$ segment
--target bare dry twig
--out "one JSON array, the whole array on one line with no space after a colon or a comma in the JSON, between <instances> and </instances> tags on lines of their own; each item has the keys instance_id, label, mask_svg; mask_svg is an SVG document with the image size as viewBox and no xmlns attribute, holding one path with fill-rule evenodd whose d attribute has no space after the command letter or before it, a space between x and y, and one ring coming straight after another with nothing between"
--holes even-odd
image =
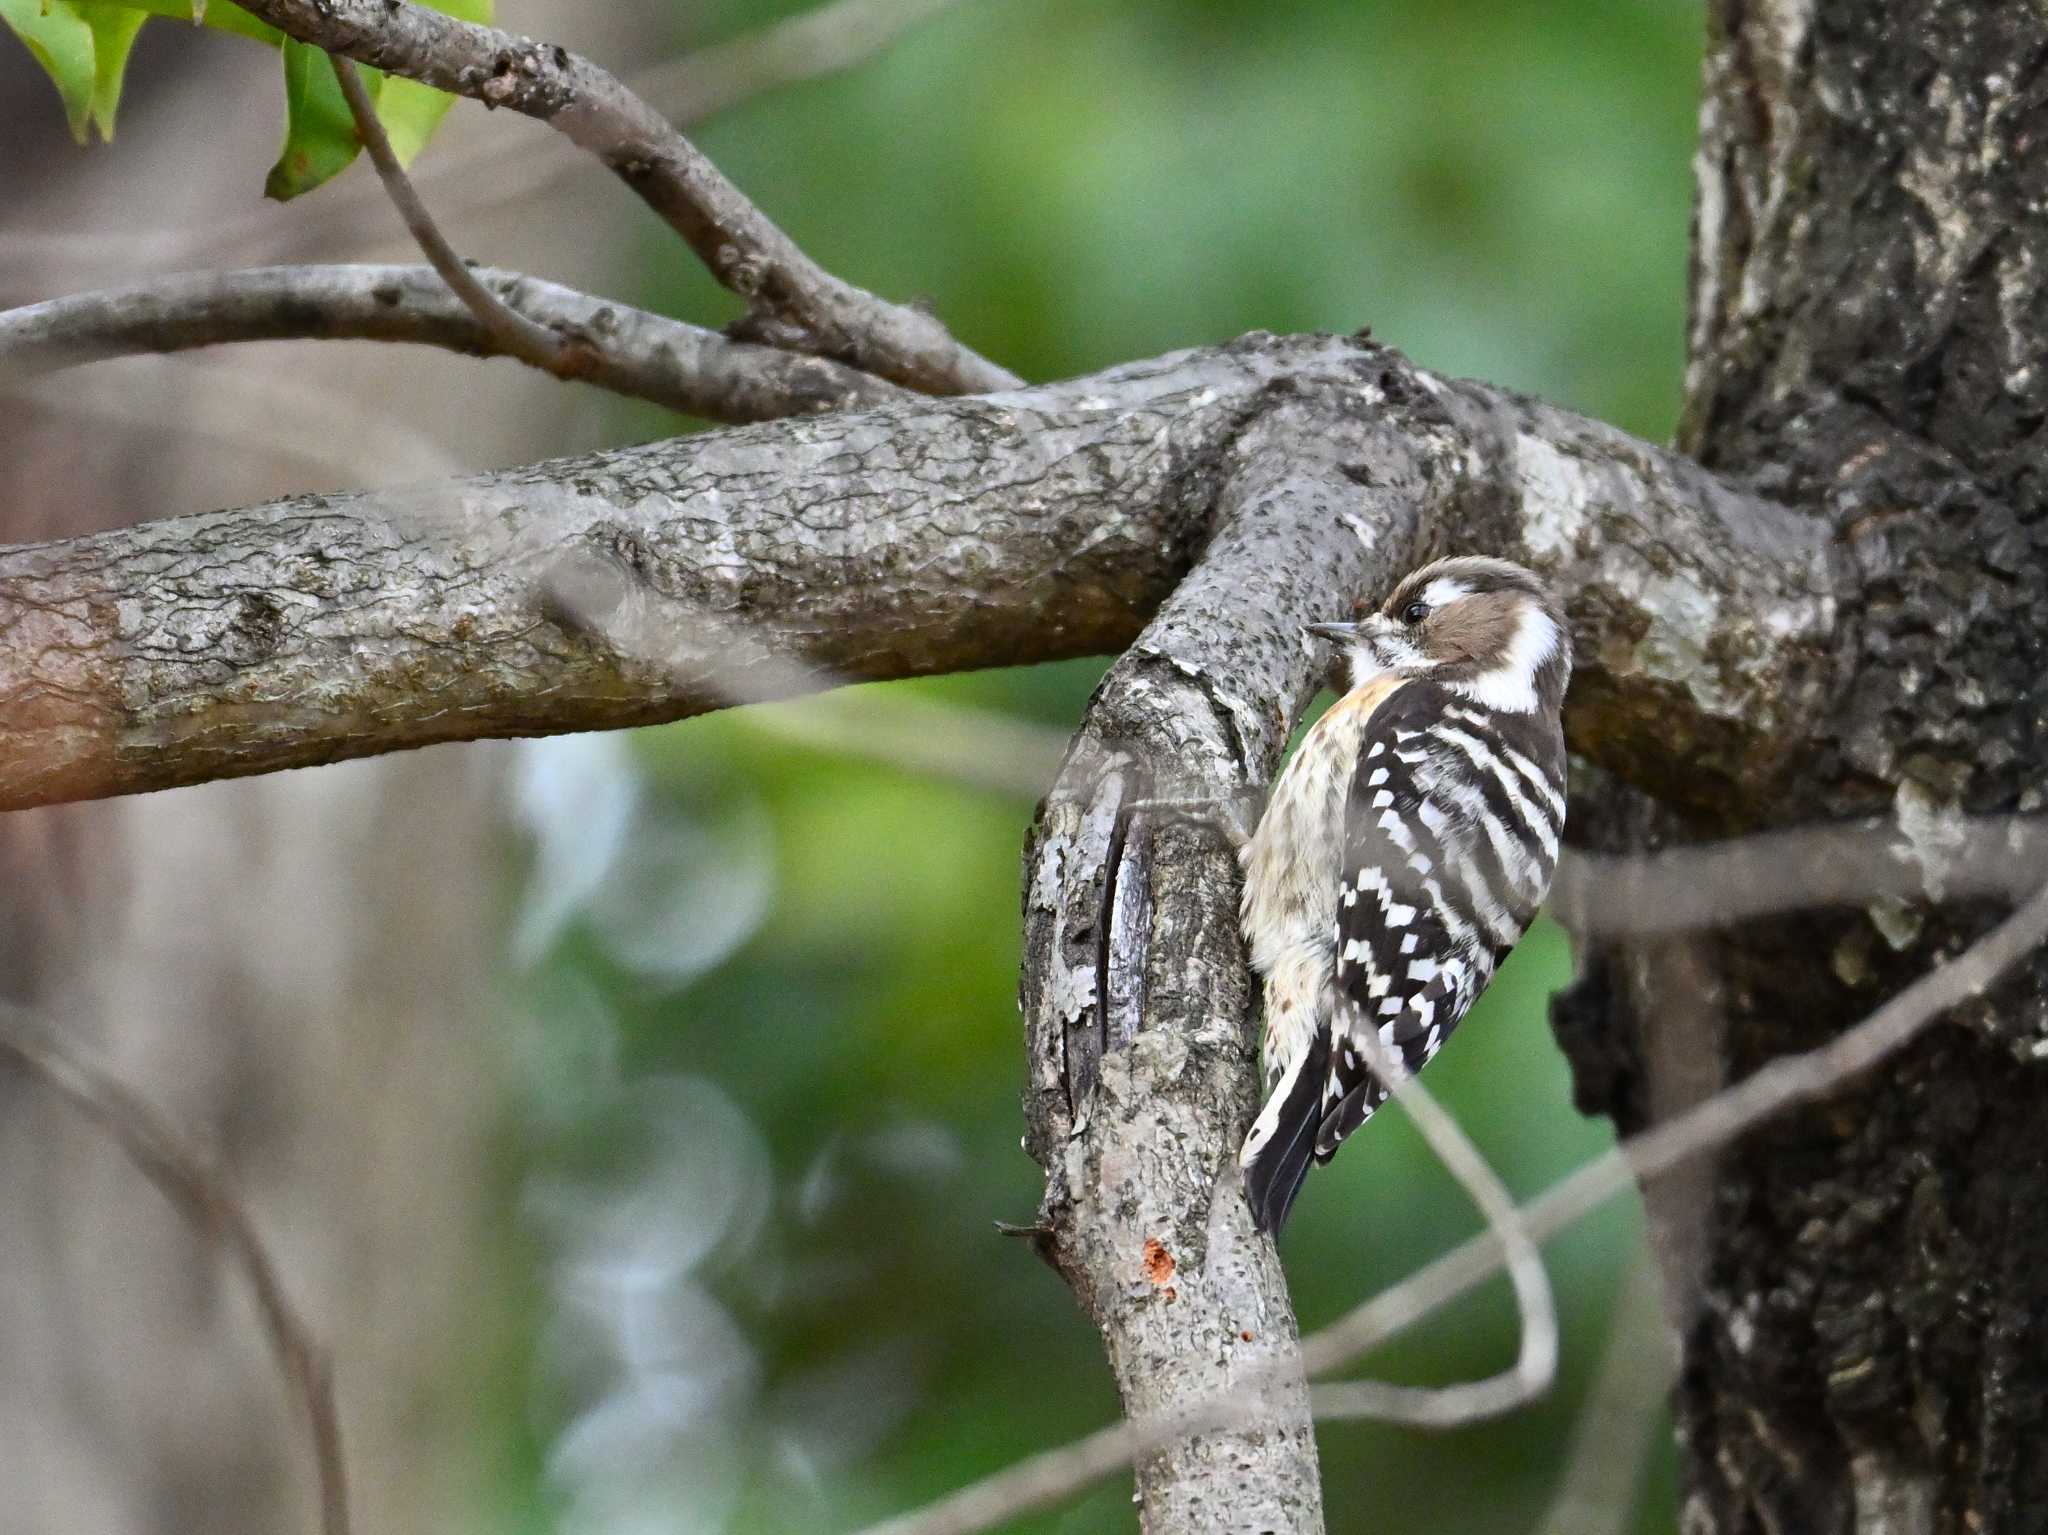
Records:
<instances>
[{"instance_id":1,"label":"bare dry twig","mask_svg":"<svg viewBox=\"0 0 2048 1535\"><path fill-rule=\"evenodd\" d=\"M360 136L387 193L428 262L489 336L497 350L562 379L618 376L621 370L604 336L586 329L570 339L526 316L478 278L447 241L400 164L352 61L337 55L329 56Z\"/></svg>"},{"instance_id":2,"label":"bare dry twig","mask_svg":"<svg viewBox=\"0 0 2048 1535\"><path fill-rule=\"evenodd\" d=\"M1787 1108L1821 1097L1899 1049L1950 1009L1983 994L2001 975L2048 939L2048 886L2043 886L1991 932L1953 960L1926 973L1853 1028L1817 1050L1775 1060L1741 1082L1587 1164L1521 1208L1520 1219L1533 1240L1544 1240L1583 1217L1635 1179L1650 1178L1729 1142ZM1304 1341L1297 1360L1278 1360L1265 1376L1245 1379L1240 1391L1149 1420L1116 1424L1054 1450L1037 1454L912 1513L869 1528L863 1535L966 1535L1058 1502L1183 1434L1231 1419L1280 1368L1299 1368L1314 1376L1348 1363L1468 1292L1500 1269L1508 1256L1500 1229L1490 1227Z\"/></svg>"},{"instance_id":3,"label":"bare dry twig","mask_svg":"<svg viewBox=\"0 0 2048 1535\"><path fill-rule=\"evenodd\" d=\"M1572 1448L1561 1483L1534 1535L1619 1535L1631 1528L1648 1448L1664 1420L1658 1409L1668 1394L1676 1366L1674 1341L1663 1320L1655 1265L1647 1251L1640 1250L1628 1261L1613 1303L1607 1343L1574 1432Z\"/></svg>"},{"instance_id":4,"label":"bare dry twig","mask_svg":"<svg viewBox=\"0 0 2048 1535\"><path fill-rule=\"evenodd\" d=\"M429 85L542 120L603 161L681 235L721 283L748 301L752 328L774 344L827 355L928 393L975 393L1013 387L1019 379L956 341L935 318L917 308L889 303L832 275L809 257L661 115L614 76L568 50L393 0L242 0L242 8L299 41Z\"/></svg>"},{"instance_id":5,"label":"bare dry twig","mask_svg":"<svg viewBox=\"0 0 2048 1535\"><path fill-rule=\"evenodd\" d=\"M1885 899L2019 898L2036 888L2048 863L2048 816L1967 816L1939 814L1917 839L1904 834L1901 824L1872 820L1797 827L1643 854L1608 856L1572 850L1561 863L1549 905L1550 913L1573 932L1643 936L1720 926L1788 910L1834 905L1858 906Z\"/></svg>"},{"instance_id":6,"label":"bare dry twig","mask_svg":"<svg viewBox=\"0 0 2048 1535\"><path fill-rule=\"evenodd\" d=\"M1510 1368L1486 1379L1443 1387L1411 1387L1367 1380L1327 1384L1311 1390L1312 1407L1317 1417L1378 1420L1443 1429L1503 1415L1547 1393L1555 1379L1559 1349L1557 1312L1541 1254L1510 1192L1460 1125L1382 1043L1370 1028L1361 1035L1371 1068L1405 1109L1436 1157L1467 1192L1500 1242L1518 1312L1521 1336L1517 1359Z\"/></svg>"},{"instance_id":7,"label":"bare dry twig","mask_svg":"<svg viewBox=\"0 0 2048 1535\"><path fill-rule=\"evenodd\" d=\"M316 1467L322 1535L347 1535L350 1527L345 1460L329 1362L305 1320L295 1309L248 1211L215 1161L186 1140L153 1106L45 1030L21 1008L0 1003L0 1055L10 1057L108 1133L131 1161L190 1222L206 1241L219 1244L245 1274L285 1381L305 1413Z\"/></svg>"}]
</instances>

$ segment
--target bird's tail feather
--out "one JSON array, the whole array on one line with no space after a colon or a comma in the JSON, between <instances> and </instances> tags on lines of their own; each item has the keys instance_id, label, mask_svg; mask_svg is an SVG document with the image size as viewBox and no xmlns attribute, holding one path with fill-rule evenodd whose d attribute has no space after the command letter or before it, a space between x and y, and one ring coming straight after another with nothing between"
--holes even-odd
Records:
<instances>
[{"instance_id":1,"label":"bird's tail feather","mask_svg":"<svg viewBox=\"0 0 2048 1535\"><path fill-rule=\"evenodd\" d=\"M1323 1095L1328 1073L1329 1043L1320 1029L1275 1085L1247 1137L1239 1157L1256 1229L1278 1235L1312 1163L1318 1128L1324 1118Z\"/></svg>"}]
</instances>

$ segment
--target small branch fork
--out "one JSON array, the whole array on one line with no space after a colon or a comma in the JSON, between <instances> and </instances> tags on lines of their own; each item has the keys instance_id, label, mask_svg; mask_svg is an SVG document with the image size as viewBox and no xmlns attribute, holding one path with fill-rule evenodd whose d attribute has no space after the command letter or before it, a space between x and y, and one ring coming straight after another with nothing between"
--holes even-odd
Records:
<instances>
[{"instance_id":1,"label":"small branch fork","mask_svg":"<svg viewBox=\"0 0 2048 1535\"><path fill-rule=\"evenodd\" d=\"M681 129L782 88L855 68L964 0L829 0L819 6L629 74L625 84ZM351 231L364 211L360 184L334 183L312 204L300 204L290 225L280 228L273 209L195 224L129 230L120 247L123 262L138 259L165 271L198 267L214 256L259 247L281 262L289 252L326 250ZM545 188L586 165L587 157L564 137L537 145L493 135L461 147L436 140L435 153L414 167L414 186L435 191L437 207L471 212L538 203ZM100 272L115 269L104 238L80 232L10 230L0 253L0 287L21 266Z\"/></svg>"},{"instance_id":2,"label":"small branch fork","mask_svg":"<svg viewBox=\"0 0 2048 1535\"><path fill-rule=\"evenodd\" d=\"M288 35L346 58L545 121L604 162L683 237L721 283L748 301L750 333L781 347L824 355L928 394L977 393L1015 387L1021 380L956 341L935 318L917 309L887 302L833 276L812 260L663 117L605 70L563 49L394 0L244 0L242 8Z\"/></svg>"},{"instance_id":3,"label":"small branch fork","mask_svg":"<svg viewBox=\"0 0 2048 1535\"><path fill-rule=\"evenodd\" d=\"M579 371L572 348L559 337L512 308L476 278L446 240L403 170L353 62L339 55L328 56L358 133L388 196L428 262L488 332L499 351L559 377L574 377Z\"/></svg>"},{"instance_id":4,"label":"small branch fork","mask_svg":"<svg viewBox=\"0 0 2048 1535\"><path fill-rule=\"evenodd\" d=\"M386 192L429 264L478 323L493 349L562 379L624 380L627 374L614 341L618 328L615 320L599 338L587 330L572 340L527 317L470 269L449 244L401 166L353 63L340 55L328 55L356 127ZM721 341L716 348L729 363L748 351L749 377L715 391L706 391L704 369L675 369L675 353L659 353L660 376L679 388L689 388L693 404L708 400L720 418L737 419L794 413L789 409L763 413L761 378L793 377L816 387L824 376L847 375L827 396L836 405L886 398L900 391L878 379L821 358L791 369L787 353ZM776 398L775 404L800 405L802 396Z\"/></svg>"},{"instance_id":5,"label":"small branch fork","mask_svg":"<svg viewBox=\"0 0 2048 1535\"><path fill-rule=\"evenodd\" d=\"M425 341L485 355L508 355L561 379L577 379L714 420L738 422L883 402L906 391L882 378L891 345L922 345L929 360L946 336L935 320L862 295L801 261L796 249L697 157L693 185L739 222L738 234L776 243L806 276L801 293L835 297L843 326L879 325L879 351L843 338L836 348L813 345L815 331L790 318L802 304L756 314L747 328L771 345L755 346L524 278L471 271L446 240L399 163L350 58L336 50L329 55L355 124L383 186L420 248L474 323L456 324L447 305L385 267L366 290L325 267L172 278L144 288L81 297L0 314L0 379L132 350L160 350L235 340L351 336ZM767 52L742 81L722 80L718 100L872 47L914 18L952 0L843 0L830 14L744 41ZM918 387L933 393L1015 384L1014 376L986 364L971 378L942 379L928 368ZM614 80L609 83L612 108L659 124L660 117ZM381 8L381 23L404 32L408 7ZM300 19L332 20L327 6L285 8ZM687 159L696 152L669 129L674 153ZM749 248L743 240L718 244L721 254ZM480 97L489 103L508 76L501 76ZM837 350L852 362L817 354ZM973 355L955 347L955 363Z\"/></svg>"},{"instance_id":6,"label":"small branch fork","mask_svg":"<svg viewBox=\"0 0 2048 1535\"><path fill-rule=\"evenodd\" d=\"M303 1409L315 1464L322 1535L350 1535L345 1453L329 1361L310 1327L292 1303L250 1213L214 1160L193 1145L144 1099L60 1041L22 1009L0 1003L0 1056L13 1061L106 1132L132 1163L190 1223L205 1243L219 1247L245 1275L286 1385Z\"/></svg>"}]
</instances>

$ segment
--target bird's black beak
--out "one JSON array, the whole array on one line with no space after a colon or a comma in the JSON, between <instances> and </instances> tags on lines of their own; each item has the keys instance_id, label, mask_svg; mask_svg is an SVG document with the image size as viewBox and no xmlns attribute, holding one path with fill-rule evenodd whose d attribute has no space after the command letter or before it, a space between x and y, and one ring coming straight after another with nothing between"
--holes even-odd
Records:
<instances>
[{"instance_id":1,"label":"bird's black beak","mask_svg":"<svg viewBox=\"0 0 2048 1535\"><path fill-rule=\"evenodd\" d=\"M1355 623L1312 623L1303 626L1304 632L1337 643L1347 643L1355 639L1359 626Z\"/></svg>"}]
</instances>

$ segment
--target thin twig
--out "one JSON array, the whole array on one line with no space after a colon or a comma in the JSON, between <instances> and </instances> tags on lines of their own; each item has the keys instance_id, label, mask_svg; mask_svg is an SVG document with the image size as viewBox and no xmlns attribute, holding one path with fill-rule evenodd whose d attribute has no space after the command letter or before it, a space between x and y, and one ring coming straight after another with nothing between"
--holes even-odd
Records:
<instances>
[{"instance_id":1,"label":"thin twig","mask_svg":"<svg viewBox=\"0 0 2048 1535\"><path fill-rule=\"evenodd\" d=\"M480 356L504 355L496 338L430 267L413 264L350 264L265 267L186 274L0 311L0 383L94 361L259 340L354 339L422 344ZM541 316L574 352L574 376L595 386L710 420L741 423L902 401L909 392L843 364L733 340L699 327L515 272L469 268L474 280L530 315Z\"/></svg>"},{"instance_id":2,"label":"thin twig","mask_svg":"<svg viewBox=\"0 0 2048 1535\"><path fill-rule=\"evenodd\" d=\"M396 0L241 0L242 8L298 40L426 84L537 118L596 155L680 234L719 281L748 302L752 329L778 345L830 356L928 393L975 393L1014 387L1019 379L956 341L934 317L913 307L889 303L830 274L807 255L663 117L610 73L567 50Z\"/></svg>"},{"instance_id":3,"label":"thin twig","mask_svg":"<svg viewBox=\"0 0 2048 1535\"><path fill-rule=\"evenodd\" d=\"M1721 841L1616 857L1572 851L1562 860L1547 909L1566 927L1580 934L1647 936L1709 928L1790 910L1840 905L1863 906L1885 899L1916 901L1991 897L2013 901L2035 889L2048 862L2048 817L1943 815L1909 838L1895 821L1863 820L1774 830Z\"/></svg>"},{"instance_id":4,"label":"thin twig","mask_svg":"<svg viewBox=\"0 0 2048 1535\"><path fill-rule=\"evenodd\" d=\"M1521 1341L1513 1366L1486 1379L1443 1387L1411 1387L1367 1380L1320 1385L1311 1392L1312 1411L1320 1418L1369 1419L1443 1430L1507 1414L1545 1394L1554 1382L1559 1354L1559 1330L1554 1298L1540 1252L1510 1192L1460 1125L1383 1044L1374 1029L1361 1034L1370 1068L1400 1102L1440 1162L1463 1187L1501 1243L1518 1312Z\"/></svg>"},{"instance_id":5,"label":"thin twig","mask_svg":"<svg viewBox=\"0 0 2048 1535\"><path fill-rule=\"evenodd\" d=\"M1824 1047L1771 1062L1742 1082L1581 1167L1520 1209L1521 1219L1532 1240L1543 1241L1585 1216L1634 1180L1652 1177L1727 1143L1787 1108L1822 1096L1902 1047L1948 1010L1976 997L2048 938L2048 886L2043 886L1993 931L1955 959L1926 973L1865 1019ZM1115 1424L1064 1446L1032 1456L912 1513L869 1528L863 1535L966 1535L1054 1504L1188 1432L1235 1420L1261 1388L1285 1368L1320 1374L1348 1363L1467 1293L1502 1268L1507 1256L1501 1230L1491 1226L1302 1342L1299 1361L1284 1358L1242 1380L1238 1391L1144 1421Z\"/></svg>"},{"instance_id":6,"label":"thin twig","mask_svg":"<svg viewBox=\"0 0 2048 1535\"><path fill-rule=\"evenodd\" d=\"M559 377L575 377L583 371L574 352L562 339L509 306L480 282L446 240L400 164L353 62L332 54L329 60L364 146L388 195L414 240L430 264L496 342L498 350Z\"/></svg>"},{"instance_id":7,"label":"thin twig","mask_svg":"<svg viewBox=\"0 0 2048 1535\"><path fill-rule=\"evenodd\" d=\"M247 1279L287 1386L305 1411L315 1461L323 1535L347 1535L350 1527L344 1454L330 1366L307 1323L294 1308L252 1219L222 1168L188 1141L150 1104L54 1037L19 1007L0 1003L0 1054L13 1059L110 1134L130 1160L188 1220L205 1241L223 1246Z\"/></svg>"},{"instance_id":8,"label":"thin twig","mask_svg":"<svg viewBox=\"0 0 2048 1535\"><path fill-rule=\"evenodd\" d=\"M764 94L859 66L959 0L837 0L626 76L626 85L682 130ZM320 199L294 204L292 222L280 227L274 203L238 217L123 233L120 271L133 271L135 264L195 266L217 251L249 252L251 242L260 241L273 256L294 250L331 253L359 224L368 200L346 181L323 189ZM437 137L434 154L423 158L408 174L417 190L434 195L444 217L528 201L569 172L585 166L586 157L563 138L528 143L494 132L478 140L450 146ZM0 251L0 281L28 263L91 272L96 261L110 266L110 244L105 235L14 229Z\"/></svg>"},{"instance_id":9,"label":"thin twig","mask_svg":"<svg viewBox=\"0 0 2048 1535\"><path fill-rule=\"evenodd\" d=\"M1675 1372L1673 1340L1663 1321L1654 1262L1647 1250L1638 1250L1628 1262L1611 1307L1608 1337L1599 1368L1580 1413L1563 1479L1534 1535L1620 1535L1632 1527L1645 1456L1653 1435L1667 1421L1660 1411Z\"/></svg>"}]
</instances>

